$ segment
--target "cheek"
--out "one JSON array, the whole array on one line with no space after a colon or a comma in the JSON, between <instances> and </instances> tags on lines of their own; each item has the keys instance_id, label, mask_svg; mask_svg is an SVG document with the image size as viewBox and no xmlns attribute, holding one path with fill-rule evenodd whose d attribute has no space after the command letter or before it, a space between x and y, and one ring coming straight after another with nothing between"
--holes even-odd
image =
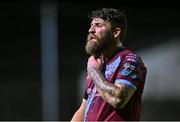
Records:
<instances>
[{"instance_id":1,"label":"cheek","mask_svg":"<svg viewBox=\"0 0 180 122\"><path fill-rule=\"evenodd\" d=\"M98 33L97 31L97 36L100 38L104 37L105 32L103 31L99 31Z\"/></svg>"},{"instance_id":2,"label":"cheek","mask_svg":"<svg viewBox=\"0 0 180 122\"><path fill-rule=\"evenodd\" d=\"M104 28L96 28L96 33L100 35L100 34L105 32L107 30Z\"/></svg>"}]
</instances>

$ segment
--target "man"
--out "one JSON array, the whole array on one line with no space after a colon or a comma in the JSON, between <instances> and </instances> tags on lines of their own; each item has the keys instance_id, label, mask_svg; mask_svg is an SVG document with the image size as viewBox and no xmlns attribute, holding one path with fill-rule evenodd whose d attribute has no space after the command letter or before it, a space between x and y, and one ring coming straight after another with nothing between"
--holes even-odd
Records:
<instances>
[{"instance_id":1,"label":"man","mask_svg":"<svg viewBox=\"0 0 180 122\"><path fill-rule=\"evenodd\" d=\"M140 120L141 101L146 75L146 68L143 63L140 57L135 53L127 49L122 46L122 42L126 32L127 23L124 13L112 8L103 8L92 12L90 16L92 20L87 39L86 51L90 56L87 63L87 68L86 89L84 97L82 103L80 107L73 116L72 121L113 121Z\"/></svg>"}]
</instances>

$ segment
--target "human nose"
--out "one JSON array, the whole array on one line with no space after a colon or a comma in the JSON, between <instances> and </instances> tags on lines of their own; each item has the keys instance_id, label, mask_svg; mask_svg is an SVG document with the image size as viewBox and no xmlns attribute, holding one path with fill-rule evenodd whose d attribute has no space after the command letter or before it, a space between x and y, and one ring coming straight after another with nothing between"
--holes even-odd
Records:
<instances>
[{"instance_id":1,"label":"human nose","mask_svg":"<svg viewBox=\"0 0 180 122\"><path fill-rule=\"evenodd\" d=\"M95 33L95 29L94 26L91 26L89 30L89 33Z\"/></svg>"}]
</instances>

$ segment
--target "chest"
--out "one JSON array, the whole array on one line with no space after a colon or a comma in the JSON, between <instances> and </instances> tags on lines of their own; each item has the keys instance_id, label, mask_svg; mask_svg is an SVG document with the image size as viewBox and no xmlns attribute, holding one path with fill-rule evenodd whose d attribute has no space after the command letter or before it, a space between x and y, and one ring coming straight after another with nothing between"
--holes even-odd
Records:
<instances>
[{"instance_id":1,"label":"chest","mask_svg":"<svg viewBox=\"0 0 180 122\"><path fill-rule=\"evenodd\" d=\"M121 61L121 57L119 57L117 58L111 62L107 64L105 70L105 74L104 74L107 80L109 80L111 83L112 81L115 77L115 75L120 65Z\"/></svg>"}]
</instances>

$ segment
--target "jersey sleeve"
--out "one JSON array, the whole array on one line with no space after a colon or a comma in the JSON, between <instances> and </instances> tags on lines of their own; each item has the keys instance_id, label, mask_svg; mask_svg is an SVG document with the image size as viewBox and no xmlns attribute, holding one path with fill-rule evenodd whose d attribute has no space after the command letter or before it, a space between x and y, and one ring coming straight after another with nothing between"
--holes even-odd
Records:
<instances>
[{"instance_id":1,"label":"jersey sleeve","mask_svg":"<svg viewBox=\"0 0 180 122\"><path fill-rule=\"evenodd\" d=\"M88 96L87 92L85 91L87 90L85 90L83 98L87 100Z\"/></svg>"},{"instance_id":2,"label":"jersey sleeve","mask_svg":"<svg viewBox=\"0 0 180 122\"><path fill-rule=\"evenodd\" d=\"M141 65L142 61L141 61L140 57L139 57L135 54L131 54L131 53L127 55L122 62L122 63L118 70L117 75L115 82L116 83L122 83L126 84L135 89L140 85L142 81L141 76L142 72L141 69Z\"/></svg>"},{"instance_id":3,"label":"jersey sleeve","mask_svg":"<svg viewBox=\"0 0 180 122\"><path fill-rule=\"evenodd\" d=\"M87 100L88 98L88 89L90 86L92 82L91 82L90 77L87 72L86 75L86 82L84 94L83 98Z\"/></svg>"}]
</instances>

